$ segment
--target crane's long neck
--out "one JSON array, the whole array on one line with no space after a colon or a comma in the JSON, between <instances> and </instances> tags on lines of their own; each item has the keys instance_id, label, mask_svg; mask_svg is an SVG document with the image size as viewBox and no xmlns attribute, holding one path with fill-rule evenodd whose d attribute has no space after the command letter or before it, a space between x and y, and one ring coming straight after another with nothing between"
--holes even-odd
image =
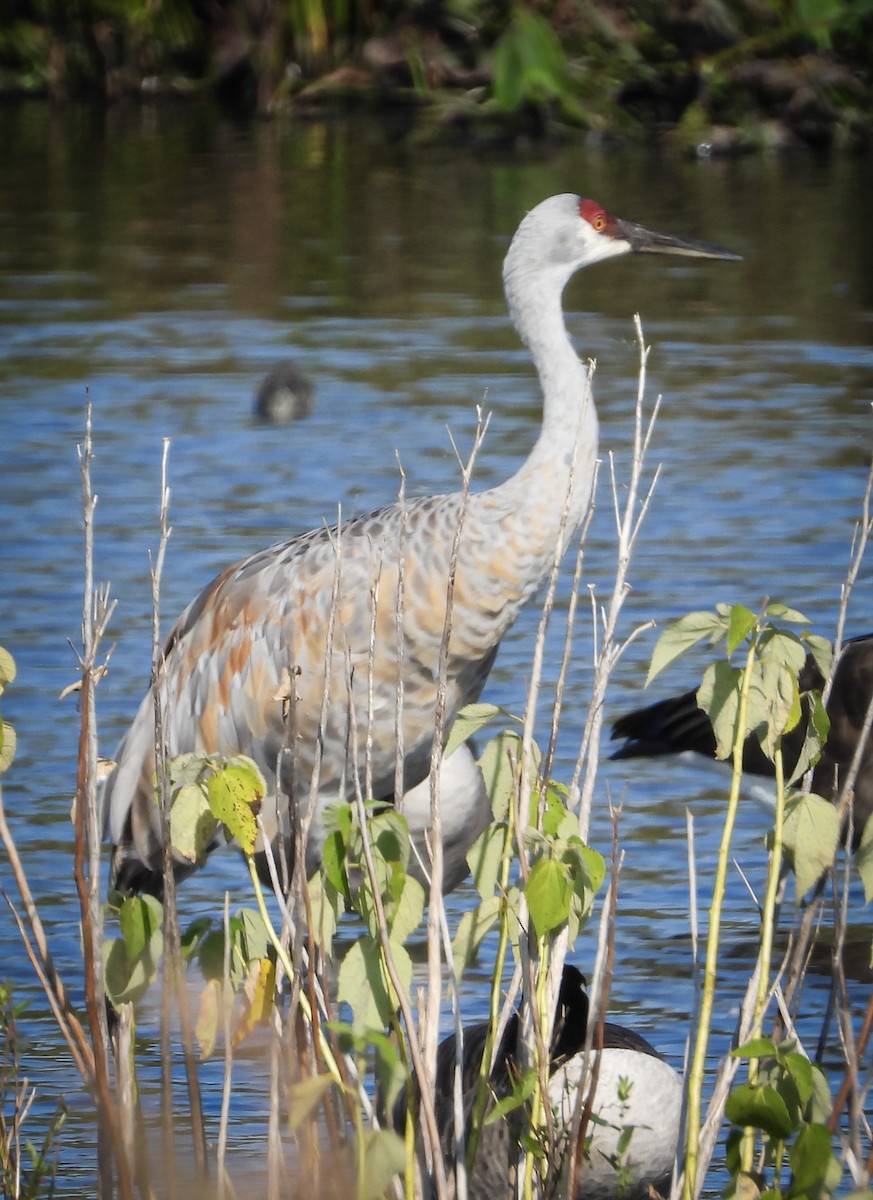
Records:
<instances>
[{"instance_id":1,"label":"crane's long neck","mask_svg":"<svg viewBox=\"0 0 873 1200\"><path fill-rule=\"evenodd\" d=\"M562 278L534 271L514 276L507 270L506 293L517 329L529 348L539 376L543 401L543 421L539 438L521 468L503 484L470 498L468 537L462 538L456 601L466 608L471 644L480 633L483 642L496 643L550 569L560 545L566 546L583 520L591 495L597 449L597 423L588 374L576 355L565 328L561 306ZM473 613L481 609L488 618L481 630Z\"/></svg>"},{"instance_id":2,"label":"crane's long neck","mask_svg":"<svg viewBox=\"0 0 873 1200\"><path fill-rule=\"evenodd\" d=\"M568 534L572 534L583 518L590 499L598 445L598 427L588 368L580 362L566 330L561 301L564 279L558 272L514 269L510 259L505 276L506 293L514 323L531 354L539 378L543 404L542 428L534 447L519 471L496 490L502 499L515 505L531 540L540 537L554 548L556 531L565 512Z\"/></svg>"},{"instance_id":3,"label":"crane's long neck","mask_svg":"<svg viewBox=\"0 0 873 1200\"><path fill-rule=\"evenodd\" d=\"M514 276L507 274L506 288L512 316L521 337L529 349L539 378L543 403L543 420L539 437L518 476L522 476L546 466L556 474L555 487L566 492L572 481L571 508L580 518L588 502L593 464L597 451L598 429L588 370L581 362L567 334L561 301L562 287L552 276L527 276L520 287Z\"/></svg>"}]
</instances>

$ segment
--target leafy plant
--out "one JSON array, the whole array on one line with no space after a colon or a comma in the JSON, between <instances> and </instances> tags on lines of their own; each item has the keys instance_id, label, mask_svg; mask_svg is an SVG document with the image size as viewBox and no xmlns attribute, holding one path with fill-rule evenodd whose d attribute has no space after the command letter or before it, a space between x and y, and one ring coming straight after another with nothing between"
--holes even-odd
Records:
<instances>
[{"instance_id":1,"label":"leafy plant","mask_svg":"<svg viewBox=\"0 0 873 1200\"><path fill-rule=\"evenodd\" d=\"M759 1037L732 1051L733 1056L750 1062L750 1080L733 1088L726 1105L726 1117L738 1128L727 1137L727 1161L733 1181L725 1195L742 1194L745 1198L765 1193L774 1200L815 1200L822 1195L832 1195L842 1179L842 1168L833 1153L831 1133L824 1122L831 1111L831 1099L824 1073L799 1050L793 1038L778 1045L767 1037ZM762 1148L753 1174L747 1148L752 1130L761 1138Z\"/></svg>"},{"instance_id":2,"label":"leafy plant","mask_svg":"<svg viewBox=\"0 0 873 1200\"><path fill-rule=\"evenodd\" d=\"M493 69L493 95L498 106L508 112L516 112L526 106L541 108L556 102L570 111L575 108L569 90L566 54L555 31L542 15L529 8L519 6L495 46Z\"/></svg>"},{"instance_id":3,"label":"leafy plant","mask_svg":"<svg viewBox=\"0 0 873 1200\"><path fill-rule=\"evenodd\" d=\"M656 646L649 673L650 680L687 649L703 641L713 646L724 645L725 655L708 666L696 698L713 723L719 757L732 757L733 772L710 907L703 991L688 1084L687 1141L683 1197L690 1200L697 1188L702 1086L716 986L720 930L730 846L739 800L745 739L754 734L765 754L774 762L776 782L776 811L765 896L762 905L757 983L751 1021L753 1036L760 1036L768 997L778 889L785 846L786 782L781 739L805 717L797 678L809 651L826 674L830 664L830 646L820 638L792 628L809 624L802 614L781 604L768 604L757 614L743 605L718 604L714 612L693 612L665 629ZM732 1100L735 1114L747 1106L750 1120L740 1144L739 1177L751 1176L755 1129L784 1139L795 1128L782 1119L783 1098L778 1088L761 1085L755 1057L751 1061L748 1087ZM795 818L793 854L798 881L815 880L836 851L839 829L824 847L818 845L802 812ZM799 779L819 756L827 730L827 719L819 696L808 697L804 744L790 779ZM801 1069L793 1057L777 1060L785 1090ZM739 652L740 664L732 661Z\"/></svg>"}]
</instances>

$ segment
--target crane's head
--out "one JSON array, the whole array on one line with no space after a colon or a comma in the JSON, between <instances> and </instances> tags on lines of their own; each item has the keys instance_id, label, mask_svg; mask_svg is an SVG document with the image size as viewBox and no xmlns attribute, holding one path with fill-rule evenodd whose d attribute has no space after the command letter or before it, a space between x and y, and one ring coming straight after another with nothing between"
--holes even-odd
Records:
<instances>
[{"instance_id":1,"label":"crane's head","mask_svg":"<svg viewBox=\"0 0 873 1200\"><path fill-rule=\"evenodd\" d=\"M555 275L564 283L580 268L605 259L629 253L653 253L735 261L741 260L741 256L723 247L674 235L657 233L613 216L595 201L570 194L562 194L543 201L527 214L515 235L505 265L505 277L533 273Z\"/></svg>"}]
</instances>

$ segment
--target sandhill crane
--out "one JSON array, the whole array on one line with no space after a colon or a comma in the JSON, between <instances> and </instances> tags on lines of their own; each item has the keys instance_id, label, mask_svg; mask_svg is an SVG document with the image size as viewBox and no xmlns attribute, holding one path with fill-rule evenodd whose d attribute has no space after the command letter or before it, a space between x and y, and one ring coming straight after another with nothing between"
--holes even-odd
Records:
<instances>
[{"instance_id":1,"label":"sandhill crane","mask_svg":"<svg viewBox=\"0 0 873 1200\"><path fill-rule=\"evenodd\" d=\"M867 710L873 696L873 633L845 641L835 668L827 709L831 725L821 756L813 771L812 791L836 801L861 738ZM612 725L611 738L626 740L610 757L614 759L671 755L692 751L711 759L715 756L716 743L710 719L697 703L696 691L692 690L624 714ZM859 845L865 824L873 812L873 741L866 739L853 792L853 848ZM751 775L774 778L774 764L764 754L756 737L750 734L744 745L743 770ZM806 721L802 721L783 736L782 743L786 775L793 772L803 745ZM808 656L798 678L801 692L823 689L825 681L812 656Z\"/></svg>"},{"instance_id":2,"label":"sandhill crane","mask_svg":"<svg viewBox=\"0 0 873 1200\"><path fill-rule=\"evenodd\" d=\"M639 1200L650 1195L649 1186L662 1193L669 1184L681 1126L682 1078L640 1033L606 1021L593 1105L588 1158L580 1174L577 1192L578 1200ZM557 1113L556 1136L563 1139L569 1129L579 1086L586 1085L593 1060L582 1053L586 1041L589 1007L584 977L574 965L565 964L560 987L550 1052L549 1098ZM516 1194L511 1168L523 1130L523 1109L517 1108L502 1118L482 1125L468 1188L469 1200L508 1200ZM441 1144L449 1168L455 1155L453 1091L457 1041L453 1033L438 1047L435 1089L436 1111ZM496 1053L489 1081L489 1109L512 1092L518 1073L517 1045L520 1021L517 1012L509 1019ZM487 1022L464 1028L462 1086L466 1136L470 1134L480 1067L488 1030ZM394 1126L403 1131L407 1100L404 1092L394 1108ZM616 1153L622 1130L633 1127L630 1141L620 1155Z\"/></svg>"},{"instance_id":3,"label":"sandhill crane","mask_svg":"<svg viewBox=\"0 0 873 1200\"><path fill-rule=\"evenodd\" d=\"M564 193L541 202L521 222L505 257L503 278L510 314L535 363L543 396L542 432L520 470L498 487L467 497L460 493L429 496L389 506L331 529L320 528L252 555L219 574L185 610L166 642L160 692L169 755L187 752L249 754L275 788L277 762L290 735L276 691L287 668L294 683L292 753L283 755L282 792L305 802L317 771L317 793L306 850L307 871L315 869L323 846L325 806L353 795L354 779L367 777L373 800L393 801L398 750L398 683L402 684L402 792L419 784L429 773L453 544L461 521L445 673L445 735L462 707L479 696L503 636L551 567L560 538L578 529L590 500L598 443L597 420L587 374L565 329L561 299L566 284L581 267L634 252L732 260L740 256L718 246L649 231L612 216L593 201ZM133 886L161 866L160 813L154 799L154 702L147 694L122 744L104 793L105 825L115 847L113 881ZM396 619L403 562L402 630Z\"/></svg>"}]
</instances>

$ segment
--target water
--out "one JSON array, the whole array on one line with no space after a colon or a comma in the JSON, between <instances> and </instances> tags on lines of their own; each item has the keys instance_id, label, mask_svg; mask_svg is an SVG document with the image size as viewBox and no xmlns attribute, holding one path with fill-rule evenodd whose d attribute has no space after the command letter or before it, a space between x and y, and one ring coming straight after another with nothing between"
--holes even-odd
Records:
<instances>
[{"instance_id":1,"label":"water","mask_svg":"<svg viewBox=\"0 0 873 1200\"><path fill-rule=\"evenodd\" d=\"M98 114L35 107L0 109L0 408L3 436L0 642L15 655L20 675L1 707L20 735L18 758L3 782L5 803L61 970L74 988L79 957L69 817L78 729L75 699L57 700L75 674L81 617L82 545L77 447L82 438L86 389L94 403L98 578L109 580L118 605L111 627L111 672L99 690L101 751L111 754L138 702L148 674L151 626L148 551L156 546L161 440L169 436L173 531L163 585L164 628L214 572L253 549L396 496L400 457L411 495L451 489L459 477L447 429L464 451L471 444L477 404L494 413L476 479L485 487L515 470L537 434L539 415L531 366L508 321L500 287L501 256L523 212L553 191L580 190L635 221L724 243L745 255L743 264L626 259L586 272L567 289L568 322L582 352L596 358L602 452L614 451L619 479L626 478L638 357L631 318L639 310L651 351L648 395L665 397L649 463L663 468L633 567L621 632L719 602L784 598L830 636L870 458L873 387L873 243L869 231L870 162L800 158L684 162L637 151L603 153L575 144L517 159L408 148L374 124L352 122L235 128L194 109ZM623 869L612 1005L679 1064L691 998L684 808L695 811L700 899L704 904L721 826L721 780L685 763L603 763L591 841L608 852L607 798L622 802ZM62 1194L77 1195L91 1175L93 1128L77 1082L8 919L2 928L3 973L29 1001L27 1068L49 1107L64 1094L76 1110L64 1139ZM316 412L306 421L276 430L251 420L253 390L272 363L288 355L316 382ZM732 1029L756 928L755 904L733 872L726 926L727 954L716 1016L717 1053ZM538 614L532 607L506 639L484 697L522 711ZM585 614L577 630L556 775L570 777L590 688L590 628ZM586 582L607 597L616 553L608 490L602 486L586 559ZM256 1063L240 1071L232 1144L244 1148L264 1125L266 1078ZM606 720L639 703L654 632L634 641L616 669ZM227 855L183 890L190 913L211 909L223 886L244 898L245 881L237 860ZM760 889L767 818L748 806L742 814L735 855ZM664 675L651 698L696 683L705 658L701 654ZM849 632L868 630L872 575L863 568L850 611ZM812 973L803 1033L816 1036L827 977ZM468 981L468 1013L481 1015L484 970ZM220 1071L206 1068L206 1110L215 1121ZM594 959L594 930L584 933L574 956L584 970ZM562 634L557 625L550 639L545 681L553 682ZM451 900L455 916L473 899L463 888ZM852 920L868 930L868 916L856 895ZM867 1000L861 980L850 984L856 1006Z\"/></svg>"}]
</instances>

